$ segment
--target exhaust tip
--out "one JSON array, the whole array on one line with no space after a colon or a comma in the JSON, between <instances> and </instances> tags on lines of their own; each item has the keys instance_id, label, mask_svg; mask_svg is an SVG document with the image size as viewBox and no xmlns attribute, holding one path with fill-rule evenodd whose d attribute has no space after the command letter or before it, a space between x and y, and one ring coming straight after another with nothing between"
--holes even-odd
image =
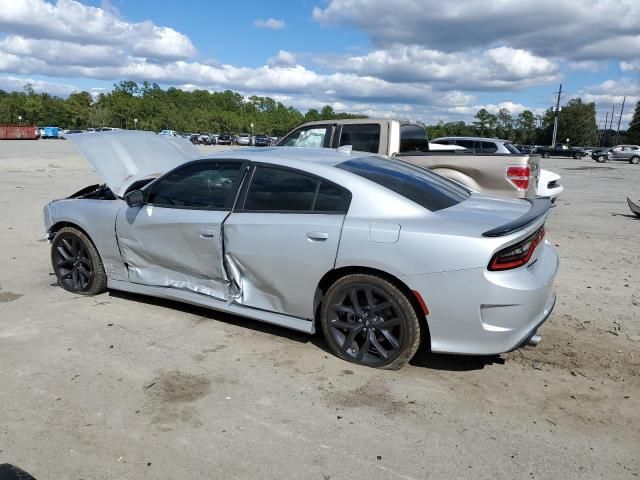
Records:
<instances>
[{"instance_id":1,"label":"exhaust tip","mask_svg":"<svg viewBox=\"0 0 640 480\"><path fill-rule=\"evenodd\" d=\"M537 346L540 342L542 339L542 337L541 336L536 334L531 337L528 343L529 346Z\"/></svg>"}]
</instances>

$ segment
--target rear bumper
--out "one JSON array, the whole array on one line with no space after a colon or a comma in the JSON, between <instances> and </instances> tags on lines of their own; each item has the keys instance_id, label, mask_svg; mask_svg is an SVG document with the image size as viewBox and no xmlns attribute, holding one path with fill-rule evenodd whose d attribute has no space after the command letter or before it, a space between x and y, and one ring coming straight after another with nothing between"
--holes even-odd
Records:
<instances>
[{"instance_id":1,"label":"rear bumper","mask_svg":"<svg viewBox=\"0 0 640 480\"><path fill-rule=\"evenodd\" d=\"M519 347L533 336L540 325L550 316L555 304L554 280L558 270L559 260L554 247L546 241L539 255L527 266L507 271L494 272L483 269L475 269L402 277L410 289L417 290L423 296L430 313L427 320L431 341L431 349L435 352L486 355L508 352Z\"/></svg>"}]
</instances>

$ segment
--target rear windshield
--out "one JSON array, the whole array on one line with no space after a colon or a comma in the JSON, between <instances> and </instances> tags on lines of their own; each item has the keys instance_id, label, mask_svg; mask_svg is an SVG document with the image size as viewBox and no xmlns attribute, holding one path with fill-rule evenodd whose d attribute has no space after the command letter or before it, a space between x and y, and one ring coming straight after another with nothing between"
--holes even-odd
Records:
<instances>
[{"instance_id":1,"label":"rear windshield","mask_svg":"<svg viewBox=\"0 0 640 480\"><path fill-rule=\"evenodd\" d=\"M390 160L376 156L369 156L351 160L338 164L337 168L343 169L380 185L395 192L431 211L441 210L458 204L470 196L470 192L458 184L426 170L398 160Z\"/></svg>"}]
</instances>

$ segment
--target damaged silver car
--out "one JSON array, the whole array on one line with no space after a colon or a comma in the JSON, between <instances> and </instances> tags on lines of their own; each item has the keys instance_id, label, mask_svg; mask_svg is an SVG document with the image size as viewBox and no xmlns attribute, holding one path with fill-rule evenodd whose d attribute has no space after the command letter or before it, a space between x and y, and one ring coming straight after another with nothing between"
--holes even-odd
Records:
<instances>
[{"instance_id":1,"label":"damaged silver car","mask_svg":"<svg viewBox=\"0 0 640 480\"><path fill-rule=\"evenodd\" d=\"M422 342L433 351L469 354L497 354L539 341L536 331L550 314L556 300L552 285L559 266L555 248L545 240L544 225L550 203L548 199L503 200L471 192L457 184L413 165L366 153L325 149L274 148L246 149L224 152L202 158L197 149L181 138L160 137L152 133L120 131L96 134L79 134L70 138L105 181L48 204L43 211L54 271L62 287L75 293L93 295L112 289L165 298L228 312L309 333L321 328L333 353L348 361L380 368L399 368L411 359Z\"/></svg>"}]
</instances>

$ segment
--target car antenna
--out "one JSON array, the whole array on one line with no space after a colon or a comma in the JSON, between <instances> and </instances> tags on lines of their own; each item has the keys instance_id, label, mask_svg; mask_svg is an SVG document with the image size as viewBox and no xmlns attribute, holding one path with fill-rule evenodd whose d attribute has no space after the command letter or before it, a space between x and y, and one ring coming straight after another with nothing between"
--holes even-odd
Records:
<instances>
[{"instance_id":1,"label":"car antenna","mask_svg":"<svg viewBox=\"0 0 640 480\"><path fill-rule=\"evenodd\" d=\"M343 145L337 148L338 153L339 152L342 153L351 154L353 148L352 145Z\"/></svg>"}]
</instances>

